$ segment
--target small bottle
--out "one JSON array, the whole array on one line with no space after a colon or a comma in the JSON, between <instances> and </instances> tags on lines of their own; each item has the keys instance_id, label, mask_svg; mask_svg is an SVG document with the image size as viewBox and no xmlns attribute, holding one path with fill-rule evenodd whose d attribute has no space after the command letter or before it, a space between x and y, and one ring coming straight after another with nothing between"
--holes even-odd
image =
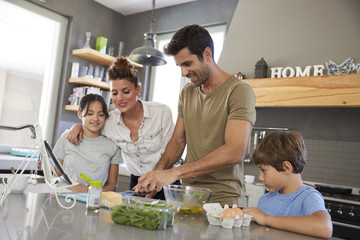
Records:
<instances>
[{"instance_id":1,"label":"small bottle","mask_svg":"<svg viewBox=\"0 0 360 240\"><path fill-rule=\"evenodd\" d=\"M101 202L101 196L103 183L100 181L91 181L90 184L88 192L87 203L86 205L87 209L91 209L93 210L100 209L100 204L101 206L100 200Z\"/></svg>"},{"instance_id":2,"label":"small bottle","mask_svg":"<svg viewBox=\"0 0 360 240\"><path fill-rule=\"evenodd\" d=\"M82 47L85 48L92 48L90 46L91 32L86 32L86 42L84 46Z\"/></svg>"}]
</instances>

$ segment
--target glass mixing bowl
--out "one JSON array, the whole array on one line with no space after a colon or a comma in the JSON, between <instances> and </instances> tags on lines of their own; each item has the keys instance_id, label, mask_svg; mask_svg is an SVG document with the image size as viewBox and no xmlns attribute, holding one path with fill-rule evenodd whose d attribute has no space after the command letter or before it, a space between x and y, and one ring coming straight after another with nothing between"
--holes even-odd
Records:
<instances>
[{"instance_id":1,"label":"glass mixing bowl","mask_svg":"<svg viewBox=\"0 0 360 240\"><path fill-rule=\"evenodd\" d=\"M181 204L181 206L178 213L185 215L193 215L198 214L204 211L203 204L208 202L211 196L212 192L211 190L204 188L187 186L179 185L166 185L163 187L166 200L169 203L177 203Z\"/></svg>"}]
</instances>

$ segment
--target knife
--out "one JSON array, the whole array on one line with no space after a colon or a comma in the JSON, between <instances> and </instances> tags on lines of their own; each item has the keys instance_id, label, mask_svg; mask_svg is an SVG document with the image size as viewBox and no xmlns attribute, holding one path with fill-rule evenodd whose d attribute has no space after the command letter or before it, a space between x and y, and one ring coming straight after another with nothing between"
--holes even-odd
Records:
<instances>
[{"instance_id":1,"label":"knife","mask_svg":"<svg viewBox=\"0 0 360 240\"><path fill-rule=\"evenodd\" d=\"M132 190L127 190L123 192L120 192L121 195L126 196L140 196L140 193Z\"/></svg>"}]
</instances>

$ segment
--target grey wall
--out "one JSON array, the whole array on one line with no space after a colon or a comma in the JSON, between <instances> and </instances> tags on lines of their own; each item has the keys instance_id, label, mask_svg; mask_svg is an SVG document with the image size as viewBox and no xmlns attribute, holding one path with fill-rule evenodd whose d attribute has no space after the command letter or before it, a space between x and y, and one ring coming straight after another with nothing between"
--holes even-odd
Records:
<instances>
[{"instance_id":1,"label":"grey wall","mask_svg":"<svg viewBox=\"0 0 360 240\"><path fill-rule=\"evenodd\" d=\"M349 57L354 58L356 64L360 62L360 31L359 27L360 19L360 1L354 0L304 0L300 1L290 0L240 0L229 28L223 51L218 64L229 73L243 72L247 78L254 78L255 63L263 57L270 67L289 67L314 65L321 64L325 66L325 60L330 59L340 64ZM303 135L308 146L308 163L304 173L305 180L339 184L359 187L360 179L354 169L359 169L359 159L357 151L360 141L360 107L351 108L257 108L256 127L286 127L297 130ZM246 164L245 173L258 175L258 169L252 164Z\"/></svg>"},{"instance_id":2,"label":"grey wall","mask_svg":"<svg viewBox=\"0 0 360 240\"><path fill-rule=\"evenodd\" d=\"M326 60L331 59L339 64L349 57L355 58L355 62L360 63L360 49L359 45L360 35L359 25L360 21L360 2L356 0L303 0L299 1L293 0L239 0L233 19L228 32L226 41L218 64L227 72L236 73L240 71L245 74L247 78L254 78L255 63L263 57L270 67L292 67L299 66L304 67L310 65L325 64Z\"/></svg>"}]
</instances>

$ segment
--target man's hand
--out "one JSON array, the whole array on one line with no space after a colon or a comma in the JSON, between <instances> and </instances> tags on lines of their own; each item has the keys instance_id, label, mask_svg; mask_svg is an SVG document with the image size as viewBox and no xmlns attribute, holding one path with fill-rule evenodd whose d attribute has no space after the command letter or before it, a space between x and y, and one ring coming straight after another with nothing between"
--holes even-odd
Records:
<instances>
[{"instance_id":1,"label":"man's hand","mask_svg":"<svg viewBox=\"0 0 360 240\"><path fill-rule=\"evenodd\" d=\"M70 129L70 130L67 135L66 139L72 143L78 145L82 141L83 137L83 132L82 125L80 124L74 124Z\"/></svg>"},{"instance_id":2,"label":"man's hand","mask_svg":"<svg viewBox=\"0 0 360 240\"><path fill-rule=\"evenodd\" d=\"M158 192L157 191L153 191L153 192L148 193L144 196L147 198L153 198Z\"/></svg>"},{"instance_id":3,"label":"man's hand","mask_svg":"<svg viewBox=\"0 0 360 240\"><path fill-rule=\"evenodd\" d=\"M161 191L162 187L165 185L170 184L178 180L174 171L177 168L172 168L174 169L164 170L156 170L150 171L145 174L138 179L138 183L133 189L134 191L139 192L145 192L148 194L145 196L154 196L157 192Z\"/></svg>"}]
</instances>

